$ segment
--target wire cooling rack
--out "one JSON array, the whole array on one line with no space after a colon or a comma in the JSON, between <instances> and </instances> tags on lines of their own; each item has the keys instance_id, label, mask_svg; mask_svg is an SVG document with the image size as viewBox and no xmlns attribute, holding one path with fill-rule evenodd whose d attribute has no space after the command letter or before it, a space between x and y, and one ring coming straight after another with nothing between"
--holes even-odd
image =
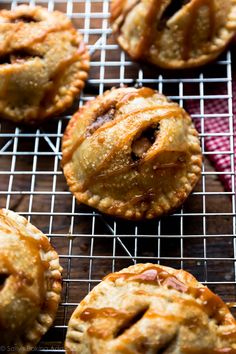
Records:
<instances>
[{"instance_id":1,"label":"wire cooling rack","mask_svg":"<svg viewBox=\"0 0 236 354\"><path fill-rule=\"evenodd\" d=\"M30 5L44 5L50 10L56 9L66 13L83 35L91 53L91 63L90 78L79 100L75 102L74 107L63 116L54 119L37 129L19 127L1 120L0 147L0 205L17 211L26 217L50 237L52 243L60 255L60 260L64 269L63 291L62 300L55 323L35 350L42 352L63 352L63 343L69 318L75 307L93 286L97 284L105 274L139 262L152 262L184 269L191 272L200 281L222 296L225 301L236 302L235 174L233 148L234 141L232 102L231 51L226 52L216 63L203 69L184 72L168 72L132 62L114 41L109 24L109 0L92 0L82 1L78 0L58 1L29 1ZM174 214L159 220L137 223L121 221L102 215L88 207L77 204L67 188L60 165L61 154L60 149L61 138L66 125L75 109L106 89L122 84L133 85L137 83L156 88L183 106L193 99L199 108L192 115L194 120L200 120L200 136L204 158L201 180L182 208ZM226 193L219 179L223 172L216 172L207 160L210 154L230 155L231 166L227 174L231 177L232 189ZM211 135L228 137L230 150L217 152L205 151L205 139ZM208 133L205 129L205 119L223 119L228 119L228 128L220 134ZM210 114L205 111L206 102L213 99L227 102L228 111ZM0 8L10 8L19 5L21 1L0 0ZM223 86L224 94L220 94Z\"/></svg>"}]
</instances>

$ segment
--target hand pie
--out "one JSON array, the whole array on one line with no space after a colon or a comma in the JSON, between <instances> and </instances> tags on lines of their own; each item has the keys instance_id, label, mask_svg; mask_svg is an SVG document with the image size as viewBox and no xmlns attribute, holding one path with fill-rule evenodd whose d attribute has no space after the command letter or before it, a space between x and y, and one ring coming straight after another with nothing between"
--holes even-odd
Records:
<instances>
[{"instance_id":1,"label":"hand pie","mask_svg":"<svg viewBox=\"0 0 236 354\"><path fill-rule=\"evenodd\" d=\"M89 56L81 36L72 25L69 19L63 14L57 11L49 13L45 8L22 5L10 11L6 10L0 11L0 117L9 119L17 122L32 123L39 122L53 115L59 114L71 105L75 97L83 87L86 79L89 66Z\"/></svg>"},{"instance_id":2,"label":"hand pie","mask_svg":"<svg viewBox=\"0 0 236 354\"><path fill-rule=\"evenodd\" d=\"M200 177L202 157L197 133L188 114L178 104L171 102L164 96L148 88L120 88L108 91L85 106L74 115L69 123L63 138L62 151L63 155L62 164L67 182L71 191L78 201L90 205L105 213L129 219L153 218L169 212L181 205L193 188Z\"/></svg>"},{"instance_id":3,"label":"hand pie","mask_svg":"<svg viewBox=\"0 0 236 354\"><path fill-rule=\"evenodd\" d=\"M125 51L135 60L146 60L154 64L163 68L186 68L199 66L205 64L214 59L223 51L236 32L236 0L126 0L112 0L111 9L111 19L113 30L117 37L118 42Z\"/></svg>"},{"instance_id":4,"label":"hand pie","mask_svg":"<svg viewBox=\"0 0 236 354\"><path fill-rule=\"evenodd\" d=\"M23 354L29 352L38 342L51 325L54 319L60 299L61 287L61 275L62 269L59 264L59 259L57 254L50 244L47 237L23 217L13 212L2 209L0 212L0 334L0 348L4 350Z\"/></svg>"},{"instance_id":5,"label":"hand pie","mask_svg":"<svg viewBox=\"0 0 236 354\"><path fill-rule=\"evenodd\" d=\"M137 264L119 272L110 274L85 297L73 313L69 322L65 345L66 352L77 354L117 354L130 353L134 354L145 353L154 354L158 353L173 354L205 354L236 353L236 321L223 301L206 287L201 284L190 274L182 270L177 270L167 267L150 264Z\"/></svg>"}]
</instances>

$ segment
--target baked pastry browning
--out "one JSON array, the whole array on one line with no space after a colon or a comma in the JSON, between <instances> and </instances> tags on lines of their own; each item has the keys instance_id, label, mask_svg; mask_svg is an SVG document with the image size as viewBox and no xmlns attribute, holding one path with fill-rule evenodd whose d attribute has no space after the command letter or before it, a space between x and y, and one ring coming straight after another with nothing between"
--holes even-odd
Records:
<instances>
[{"instance_id":1,"label":"baked pastry browning","mask_svg":"<svg viewBox=\"0 0 236 354\"><path fill-rule=\"evenodd\" d=\"M0 212L0 334L0 351L16 353L27 353L36 345L43 335L49 328L54 320L60 299L61 287L61 274L62 270L57 253L52 247L47 237L23 217L13 212L2 209Z\"/></svg>"},{"instance_id":2,"label":"baked pastry browning","mask_svg":"<svg viewBox=\"0 0 236 354\"><path fill-rule=\"evenodd\" d=\"M112 0L111 9L111 19L113 30L121 47L135 60L146 60L154 64L164 68L186 68L200 66L216 58L225 48L236 32L236 0L230 0L133 0Z\"/></svg>"},{"instance_id":3,"label":"baked pastry browning","mask_svg":"<svg viewBox=\"0 0 236 354\"><path fill-rule=\"evenodd\" d=\"M89 205L109 214L129 219L153 218L169 212L181 205L197 182L200 176L202 159L198 136L189 116L178 104L168 101L166 97L148 88L121 88L108 91L85 106L74 115L69 123L63 138L62 151L63 155L62 164L65 176L71 191L78 201Z\"/></svg>"},{"instance_id":4,"label":"baked pastry browning","mask_svg":"<svg viewBox=\"0 0 236 354\"><path fill-rule=\"evenodd\" d=\"M53 115L59 114L71 105L75 97L83 87L89 67L89 56L81 35L73 27L71 22L63 13L56 11L50 13L45 8L22 5L12 10L0 10L0 117L9 119L18 122L28 122L32 123L39 122Z\"/></svg>"},{"instance_id":5,"label":"baked pastry browning","mask_svg":"<svg viewBox=\"0 0 236 354\"><path fill-rule=\"evenodd\" d=\"M150 264L138 264L109 275L84 298L74 312L69 322L65 345L66 353L95 354L105 353L110 354L157 354L205 354L236 353L236 321L223 301L206 287L201 284L190 274L182 270L177 270L168 267Z\"/></svg>"}]
</instances>

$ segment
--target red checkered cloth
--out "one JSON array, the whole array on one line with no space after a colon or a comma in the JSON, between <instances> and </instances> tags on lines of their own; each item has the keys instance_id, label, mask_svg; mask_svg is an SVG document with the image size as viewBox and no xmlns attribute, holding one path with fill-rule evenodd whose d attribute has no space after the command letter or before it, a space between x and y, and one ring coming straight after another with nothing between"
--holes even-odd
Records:
<instances>
[{"instance_id":1,"label":"red checkered cloth","mask_svg":"<svg viewBox=\"0 0 236 354\"><path fill-rule=\"evenodd\" d=\"M214 166L216 171L223 172L223 174L219 174L218 176L224 184L226 191L232 191L232 174L233 162L233 158L235 167L236 165L236 144L234 144L234 158L232 155L232 141L230 137L232 131L232 127L230 127L230 121L232 122L229 116L229 102L227 98L220 99L210 99L204 100L204 113L200 109L200 100L192 100L188 102L187 107L190 114L202 114L204 118L203 122L201 118L193 119L198 130L204 136L204 151L209 152L207 156ZM220 86L217 83L217 91L213 94L222 95L227 95L227 83L223 82ZM236 73L235 71L233 82L233 105L233 112L236 112ZM235 133L236 129L236 119L233 119L233 130ZM214 113L214 117L207 116ZM220 135L214 136L215 132ZM215 115L219 113L219 117ZM222 153L216 153L222 151Z\"/></svg>"}]
</instances>

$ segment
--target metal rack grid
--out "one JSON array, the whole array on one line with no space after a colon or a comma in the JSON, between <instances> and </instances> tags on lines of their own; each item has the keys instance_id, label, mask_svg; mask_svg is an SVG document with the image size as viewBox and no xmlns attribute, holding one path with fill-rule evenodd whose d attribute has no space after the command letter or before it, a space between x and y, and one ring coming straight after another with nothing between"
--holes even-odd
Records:
<instances>
[{"instance_id":1,"label":"metal rack grid","mask_svg":"<svg viewBox=\"0 0 236 354\"><path fill-rule=\"evenodd\" d=\"M215 63L203 69L184 72L167 72L132 62L114 41L109 26L109 0L68 0L46 1L29 1L31 6L38 5L46 6L50 10L58 9L66 13L84 36L84 40L88 44L91 56L90 78L81 96L72 109L63 116L57 118L36 129L19 127L1 120L0 145L0 179L0 205L17 211L28 218L32 223L48 235L59 254L64 273L62 302L54 326L46 335L36 350L40 352L63 352L63 342L69 318L75 307L91 288L98 283L105 274L135 263L148 261L185 269L193 274L203 283L222 296L225 301L236 302L236 251L235 196L234 138L233 123L231 52L227 52ZM100 214L89 207L78 205L68 190L60 166L61 153L60 144L64 129L71 115L77 107L110 87L122 84L131 85L136 83L146 85L157 89L184 106L190 101L196 101L199 109L192 114L193 119L200 121L200 136L204 158L201 181L186 203L174 214L159 220L136 223L117 220ZM208 161L209 154L230 155L230 168L227 174L231 176L232 189L226 193L218 178L223 172L216 172ZM205 139L210 136L226 136L231 150L214 152L205 150ZM208 133L205 129L205 119L223 119L228 120L228 129L220 134ZM228 111L210 114L205 110L206 102L213 99L226 100L228 105ZM27 1L1 0L0 8L14 7Z\"/></svg>"}]
</instances>

